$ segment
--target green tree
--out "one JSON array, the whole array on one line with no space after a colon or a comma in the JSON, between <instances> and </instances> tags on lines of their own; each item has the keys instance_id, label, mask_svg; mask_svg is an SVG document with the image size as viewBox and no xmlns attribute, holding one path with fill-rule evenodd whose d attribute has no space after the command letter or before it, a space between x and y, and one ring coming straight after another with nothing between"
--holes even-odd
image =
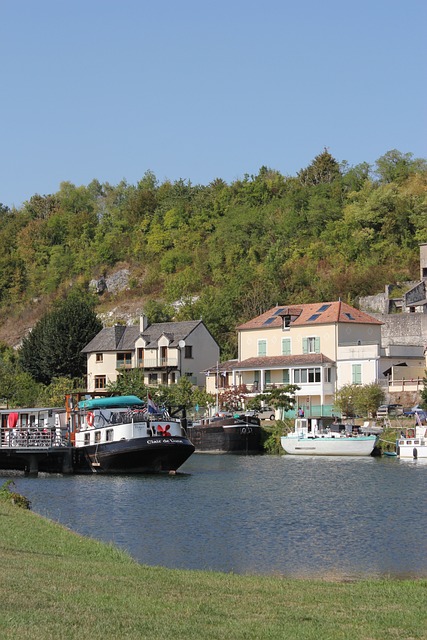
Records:
<instances>
[{"instance_id":1,"label":"green tree","mask_svg":"<svg viewBox=\"0 0 427 640\"><path fill-rule=\"evenodd\" d=\"M115 382L109 382L107 385L106 390L113 395L135 395L141 399L146 400L148 389L144 382L144 369L132 369L122 371Z\"/></svg>"},{"instance_id":2,"label":"green tree","mask_svg":"<svg viewBox=\"0 0 427 640\"><path fill-rule=\"evenodd\" d=\"M50 407L61 407L65 405L65 397L67 394L80 392L81 393L85 391L86 387L83 379L71 379L67 377L58 377L52 379L52 382L46 386L39 385L40 389L37 401L37 406Z\"/></svg>"},{"instance_id":3,"label":"green tree","mask_svg":"<svg viewBox=\"0 0 427 640\"><path fill-rule=\"evenodd\" d=\"M93 302L88 296L84 296L79 290L71 294L51 311L45 314L35 326L33 330L23 341L20 351L20 363L22 368L33 376L36 381L49 385L53 378L62 377L78 378L84 375L86 371L86 355L80 352L102 328L102 324L93 310Z\"/></svg>"},{"instance_id":4,"label":"green tree","mask_svg":"<svg viewBox=\"0 0 427 640\"><path fill-rule=\"evenodd\" d=\"M370 415L375 415L378 408L384 401L384 392L380 386L376 383L372 383L367 385L346 384L337 393L335 397L335 407L344 415L348 417L352 417L356 415L360 415L366 417Z\"/></svg>"},{"instance_id":5,"label":"green tree","mask_svg":"<svg viewBox=\"0 0 427 640\"><path fill-rule=\"evenodd\" d=\"M19 367L8 362L0 361L0 396L6 403L7 407L30 407L37 406L37 401L42 385L38 384L29 373L22 371Z\"/></svg>"},{"instance_id":6,"label":"green tree","mask_svg":"<svg viewBox=\"0 0 427 640\"><path fill-rule=\"evenodd\" d=\"M423 159L414 159L412 153L408 153L404 154L396 149L392 149L382 156L376 161L376 172L381 182L385 183L400 182L406 179L410 175L427 169L427 162Z\"/></svg>"},{"instance_id":7,"label":"green tree","mask_svg":"<svg viewBox=\"0 0 427 640\"><path fill-rule=\"evenodd\" d=\"M421 392L421 404L422 408L427 407L427 370L423 379L423 388Z\"/></svg>"},{"instance_id":8,"label":"green tree","mask_svg":"<svg viewBox=\"0 0 427 640\"><path fill-rule=\"evenodd\" d=\"M317 156L309 166L298 173L298 177L302 184L311 186L326 183L331 183L336 179L341 177L341 173L339 164L333 157L325 147L323 152Z\"/></svg>"},{"instance_id":9,"label":"green tree","mask_svg":"<svg viewBox=\"0 0 427 640\"><path fill-rule=\"evenodd\" d=\"M295 402L295 396L296 392L300 388L296 385L284 385L286 386L273 388L259 395L258 398L270 406L276 407L280 410L281 416L283 420L285 412L286 412L294 408Z\"/></svg>"}]
</instances>

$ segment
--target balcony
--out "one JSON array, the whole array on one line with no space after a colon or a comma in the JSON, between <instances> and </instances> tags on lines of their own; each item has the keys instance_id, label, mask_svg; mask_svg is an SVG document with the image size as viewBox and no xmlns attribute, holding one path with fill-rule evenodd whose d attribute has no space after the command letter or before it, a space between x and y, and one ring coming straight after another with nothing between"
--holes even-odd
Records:
<instances>
[{"instance_id":1,"label":"balcony","mask_svg":"<svg viewBox=\"0 0 427 640\"><path fill-rule=\"evenodd\" d=\"M379 358L380 354L380 345L377 343L365 343L361 344L355 343L342 344L338 345L337 354L337 361L346 360L362 360Z\"/></svg>"},{"instance_id":2,"label":"balcony","mask_svg":"<svg viewBox=\"0 0 427 640\"><path fill-rule=\"evenodd\" d=\"M178 369L178 358L172 358L170 357L166 358L162 358L157 358L150 359L146 358L137 360L137 368L152 369Z\"/></svg>"}]
</instances>

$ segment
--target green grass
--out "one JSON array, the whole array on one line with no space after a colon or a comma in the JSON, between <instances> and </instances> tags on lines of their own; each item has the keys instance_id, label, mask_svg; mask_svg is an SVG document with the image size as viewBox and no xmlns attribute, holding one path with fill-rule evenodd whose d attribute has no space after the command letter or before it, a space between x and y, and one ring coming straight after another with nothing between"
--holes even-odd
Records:
<instances>
[{"instance_id":1,"label":"green grass","mask_svg":"<svg viewBox=\"0 0 427 640\"><path fill-rule=\"evenodd\" d=\"M389 580L346 582L289 579L155 568L139 565L124 553L112 547L78 535L29 511L0 500L0 639L33 638L38 640L99 639L248 640L253 639L327 640L427 639L426 580Z\"/></svg>"}]
</instances>

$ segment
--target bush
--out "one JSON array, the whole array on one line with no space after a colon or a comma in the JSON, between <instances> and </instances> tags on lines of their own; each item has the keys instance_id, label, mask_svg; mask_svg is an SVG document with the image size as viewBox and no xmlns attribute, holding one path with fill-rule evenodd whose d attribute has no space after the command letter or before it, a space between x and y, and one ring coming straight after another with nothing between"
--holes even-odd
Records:
<instances>
[{"instance_id":1,"label":"bush","mask_svg":"<svg viewBox=\"0 0 427 640\"><path fill-rule=\"evenodd\" d=\"M13 480L7 480L0 488L0 500L6 501L21 508L30 509L31 503L27 498L18 493L12 491L11 488L14 484Z\"/></svg>"}]
</instances>

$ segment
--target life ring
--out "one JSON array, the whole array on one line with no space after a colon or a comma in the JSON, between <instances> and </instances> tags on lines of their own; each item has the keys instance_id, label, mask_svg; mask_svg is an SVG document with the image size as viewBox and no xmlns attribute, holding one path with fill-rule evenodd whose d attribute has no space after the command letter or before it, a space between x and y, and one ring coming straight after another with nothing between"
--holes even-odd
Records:
<instances>
[{"instance_id":1,"label":"life ring","mask_svg":"<svg viewBox=\"0 0 427 640\"><path fill-rule=\"evenodd\" d=\"M89 427L92 427L94 423L94 415L92 412L88 412L86 417L86 421Z\"/></svg>"}]
</instances>

